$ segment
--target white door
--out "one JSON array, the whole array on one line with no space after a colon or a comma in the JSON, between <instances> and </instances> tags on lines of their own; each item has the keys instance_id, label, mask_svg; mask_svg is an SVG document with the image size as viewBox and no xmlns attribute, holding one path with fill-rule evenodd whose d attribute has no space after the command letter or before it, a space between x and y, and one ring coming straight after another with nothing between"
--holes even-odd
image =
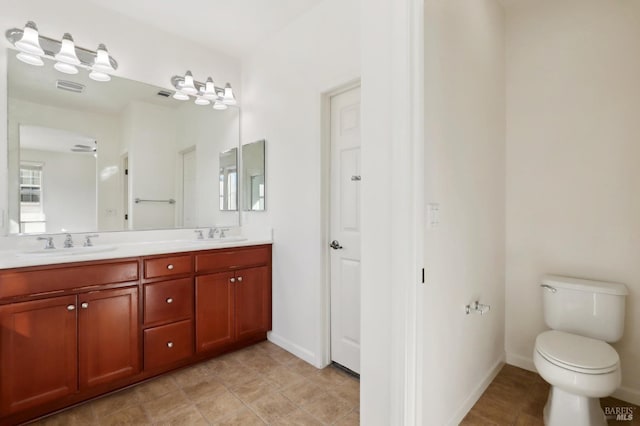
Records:
<instances>
[{"instance_id":1,"label":"white door","mask_svg":"<svg viewBox=\"0 0 640 426\"><path fill-rule=\"evenodd\" d=\"M331 111L331 178L330 218L331 286L331 360L357 373L360 372L360 147L360 87L332 96L330 105Z\"/></svg>"},{"instance_id":2,"label":"white door","mask_svg":"<svg viewBox=\"0 0 640 426\"><path fill-rule=\"evenodd\" d=\"M196 153L195 148L191 150L183 153L182 157L183 183L182 187L183 192L182 221L182 225L188 228L197 226L196 195Z\"/></svg>"}]
</instances>

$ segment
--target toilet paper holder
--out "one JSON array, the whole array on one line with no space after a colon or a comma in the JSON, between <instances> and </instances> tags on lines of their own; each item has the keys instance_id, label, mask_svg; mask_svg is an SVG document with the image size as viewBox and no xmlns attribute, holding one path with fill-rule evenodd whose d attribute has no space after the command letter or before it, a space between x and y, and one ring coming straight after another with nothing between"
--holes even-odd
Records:
<instances>
[{"instance_id":1,"label":"toilet paper holder","mask_svg":"<svg viewBox=\"0 0 640 426\"><path fill-rule=\"evenodd\" d=\"M489 312L491 308L491 306L487 304L482 304L478 301L476 300L473 304L469 304L465 306L465 311L467 315L471 314L472 313L476 313L482 315Z\"/></svg>"}]
</instances>

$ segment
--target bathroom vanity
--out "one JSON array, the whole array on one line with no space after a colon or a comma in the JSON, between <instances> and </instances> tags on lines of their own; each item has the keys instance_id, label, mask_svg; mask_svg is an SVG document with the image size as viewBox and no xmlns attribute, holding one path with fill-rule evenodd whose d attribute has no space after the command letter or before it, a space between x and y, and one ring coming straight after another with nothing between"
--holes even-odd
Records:
<instances>
[{"instance_id":1,"label":"bathroom vanity","mask_svg":"<svg viewBox=\"0 0 640 426\"><path fill-rule=\"evenodd\" d=\"M19 423L188 365L264 340L271 327L271 243L217 248L191 246L185 250L155 254L0 269L0 369L2 376L0 387L0 424Z\"/></svg>"}]
</instances>

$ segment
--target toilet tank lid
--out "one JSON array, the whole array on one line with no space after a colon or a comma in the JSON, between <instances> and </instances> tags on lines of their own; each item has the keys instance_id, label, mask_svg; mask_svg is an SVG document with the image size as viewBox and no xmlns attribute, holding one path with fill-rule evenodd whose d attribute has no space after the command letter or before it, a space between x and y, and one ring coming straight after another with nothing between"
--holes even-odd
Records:
<instances>
[{"instance_id":1,"label":"toilet tank lid","mask_svg":"<svg viewBox=\"0 0 640 426\"><path fill-rule=\"evenodd\" d=\"M628 295L628 290L626 286L620 283L599 281L570 277L555 275L545 275L542 279L542 284L554 287L564 288L573 290L625 296Z\"/></svg>"}]
</instances>

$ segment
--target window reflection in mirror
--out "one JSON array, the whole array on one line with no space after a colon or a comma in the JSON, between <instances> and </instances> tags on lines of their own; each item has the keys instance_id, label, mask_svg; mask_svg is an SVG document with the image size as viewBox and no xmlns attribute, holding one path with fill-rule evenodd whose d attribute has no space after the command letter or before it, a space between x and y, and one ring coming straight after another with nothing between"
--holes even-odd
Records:
<instances>
[{"instance_id":1,"label":"window reflection in mirror","mask_svg":"<svg viewBox=\"0 0 640 426\"><path fill-rule=\"evenodd\" d=\"M237 148L233 148L219 154L219 207L221 211L238 211L237 204L238 200L237 193Z\"/></svg>"},{"instance_id":2,"label":"window reflection in mirror","mask_svg":"<svg viewBox=\"0 0 640 426\"><path fill-rule=\"evenodd\" d=\"M265 140L260 140L242 146L243 184L243 196L244 210L251 211L264 211L266 207L265 161Z\"/></svg>"},{"instance_id":3,"label":"window reflection in mirror","mask_svg":"<svg viewBox=\"0 0 640 426\"><path fill-rule=\"evenodd\" d=\"M192 101L179 101L161 94L162 88L114 76L110 82L103 83L90 80L86 72L70 75L58 73L49 62L43 67L33 67L18 61L13 53L7 56L8 133L7 138L9 214L9 233L103 232L108 231L177 228L182 227L239 226L238 211L220 211L215 186L218 179L218 153L239 147L239 108L231 107L224 111L216 111L210 106L198 106ZM38 149L49 154L37 157L28 156L23 150L22 130L29 127L47 129L51 132L65 132L73 142L64 149L67 155L92 161L92 177L88 177L88 166L67 165L66 170L76 185L84 185L82 190L58 190L55 185L58 151ZM83 93L74 93L56 88L60 79L84 85ZM28 168L33 163L41 163L40 190ZM71 152L74 145L98 147L97 158L86 152ZM73 139L79 135L88 139L81 141ZM40 205L34 201L39 191ZM64 211L55 206L67 206Z\"/></svg>"}]
</instances>

